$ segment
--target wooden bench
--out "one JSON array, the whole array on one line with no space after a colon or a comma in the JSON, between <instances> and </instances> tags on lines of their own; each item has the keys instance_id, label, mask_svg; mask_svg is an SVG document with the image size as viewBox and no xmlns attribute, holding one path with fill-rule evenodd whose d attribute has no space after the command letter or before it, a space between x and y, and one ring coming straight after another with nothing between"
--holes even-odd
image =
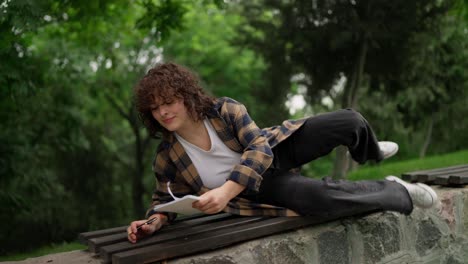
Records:
<instances>
[{"instance_id":1,"label":"wooden bench","mask_svg":"<svg viewBox=\"0 0 468 264\"><path fill-rule=\"evenodd\" d=\"M318 220L314 217L262 217L258 216L244 217L224 213L213 215L201 215L180 219L169 225L165 226L153 236L142 240L134 244L127 241L126 226L82 233L79 237L80 241L88 246L89 251L99 255L103 262L120 264L127 263L146 263L160 261L228 246L233 244L258 238L311 225L325 222L325 220Z\"/></svg>"},{"instance_id":2,"label":"wooden bench","mask_svg":"<svg viewBox=\"0 0 468 264\"><path fill-rule=\"evenodd\" d=\"M403 179L409 182L419 182L432 185L439 185L456 187L457 186L461 187L468 183L468 164L460 165L443 168L410 172L401 174Z\"/></svg>"}]
</instances>

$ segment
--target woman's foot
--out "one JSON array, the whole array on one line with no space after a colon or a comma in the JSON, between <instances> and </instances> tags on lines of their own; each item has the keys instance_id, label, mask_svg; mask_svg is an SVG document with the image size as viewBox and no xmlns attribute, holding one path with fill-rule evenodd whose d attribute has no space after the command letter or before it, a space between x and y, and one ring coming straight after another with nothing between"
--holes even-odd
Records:
<instances>
[{"instance_id":1,"label":"woman's foot","mask_svg":"<svg viewBox=\"0 0 468 264\"><path fill-rule=\"evenodd\" d=\"M427 209L434 207L438 205L438 199L437 195L433 189L426 184L418 183L414 184L408 183L399 178L395 176L389 175L385 179L390 181L394 181L403 185L407 190L413 202L414 206L422 208Z\"/></svg>"},{"instance_id":2,"label":"woman's foot","mask_svg":"<svg viewBox=\"0 0 468 264\"><path fill-rule=\"evenodd\" d=\"M379 141L378 143L380 150L381 151L383 155L383 159L387 159L393 156L398 152L399 148L397 143L389 141Z\"/></svg>"}]
</instances>

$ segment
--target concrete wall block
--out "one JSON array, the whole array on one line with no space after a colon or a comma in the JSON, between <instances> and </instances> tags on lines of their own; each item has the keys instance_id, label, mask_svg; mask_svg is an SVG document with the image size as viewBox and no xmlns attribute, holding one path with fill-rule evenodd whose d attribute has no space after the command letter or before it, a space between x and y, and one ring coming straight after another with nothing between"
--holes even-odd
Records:
<instances>
[{"instance_id":1,"label":"concrete wall block","mask_svg":"<svg viewBox=\"0 0 468 264\"><path fill-rule=\"evenodd\" d=\"M399 225L398 217L393 213L378 213L369 216L357 221L358 228L363 238L364 256L365 263L376 263L381 260L384 256L398 252L401 248Z\"/></svg>"},{"instance_id":2,"label":"concrete wall block","mask_svg":"<svg viewBox=\"0 0 468 264\"><path fill-rule=\"evenodd\" d=\"M304 264L313 263L317 263L317 248L314 237L310 234L316 232L316 230L310 229L308 231L300 232L294 231L262 239L258 245L249 249L253 257L255 263L269 263L273 264L292 263Z\"/></svg>"},{"instance_id":3,"label":"concrete wall block","mask_svg":"<svg viewBox=\"0 0 468 264\"><path fill-rule=\"evenodd\" d=\"M456 224L454 228L454 234L457 235L463 235L465 230L464 225L464 221L466 221L466 217L464 215L464 204L465 196L463 192L457 192L454 197L455 212Z\"/></svg>"},{"instance_id":4,"label":"concrete wall block","mask_svg":"<svg viewBox=\"0 0 468 264\"><path fill-rule=\"evenodd\" d=\"M468 263L468 240L465 240L460 237L459 238L453 241L444 251L445 259L442 263L451 263L455 264Z\"/></svg>"},{"instance_id":5,"label":"concrete wall block","mask_svg":"<svg viewBox=\"0 0 468 264\"><path fill-rule=\"evenodd\" d=\"M442 254L431 254L426 256L425 256L417 259L416 263L433 264L439 264L444 263L445 256Z\"/></svg>"},{"instance_id":6,"label":"concrete wall block","mask_svg":"<svg viewBox=\"0 0 468 264\"><path fill-rule=\"evenodd\" d=\"M255 264L254 260L251 253L248 249L257 245L258 245L258 240L250 241L250 242L239 245L224 248L209 252L206 252L194 255L171 260L167 263L176 264L215 264L219 263L226 264Z\"/></svg>"},{"instance_id":7,"label":"concrete wall block","mask_svg":"<svg viewBox=\"0 0 468 264\"><path fill-rule=\"evenodd\" d=\"M347 233L349 245L350 247L350 259L351 263L364 263L364 248L362 234L359 232L358 227L355 223L356 219L352 218L347 218L342 221Z\"/></svg>"},{"instance_id":8,"label":"concrete wall block","mask_svg":"<svg viewBox=\"0 0 468 264\"><path fill-rule=\"evenodd\" d=\"M418 263L418 257L415 253L414 251L404 250L403 250L396 253L389 255L386 256L379 261L378 264L401 264L414 263Z\"/></svg>"},{"instance_id":9,"label":"concrete wall block","mask_svg":"<svg viewBox=\"0 0 468 264\"><path fill-rule=\"evenodd\" d=\"M258 245L250 250L254 258L254 263L268 263L275 264L288 263L292 263L305 264L306 262L300 256L304 250L302 249L298 250L290 246L291 241L285 240L281 241L273 241L269 243L261 245Z\"/></svg>"},{"instance_id":10,"label":"concrete wall block","mask_svg":"<svg viewBox=\"0 0 468 264\"><path fill-rule=\"evenodd\" d=\"M346 264L350 263L349 252L349 245L346 232L344 228L340 228L340 230L332 230L326 231L320 234L317 241L319 253L320 258L319 259L321 264Z\"/></svg>"},{"instance_id":11,"label":"concrete wall block","mask_svg":"<svg viewBox=\"0 0 468 264\"><path fill-rule=\"evenodd\" d=\"M450 228L453 233L457 233L459 231L463 216L463 193L456 191L447 191L438 193L441 204L441 206L438 212L441 218L444 219L447 224Z\"/></svg>"},{"instance_id":12,"label":"concrete wall block","mask_svg":"<svg viewBox=\"0 0 468 264\"><path fill-rule=\"evenodd\" d=\"M416 229L416 224L413 219L412 216L400 215L399 214L400 223L401 245L401 249L407 251L411 250L413 252L415 251Z\"/></svg>"},{"instance_id":13,"label":"concrete wall block","mask_svg":"<svg viewBox=\"0 0 468 264\"><path fill-rule=\"evenodd\" d=\"M422 221L418 223L417 232L416 245L416 249L417 253L421 256L425 256L438 245L440 240L442 236L441 232L430 218Z\"/></svg>"},{"instance_id":14,"label":"concrete wall block","mask_svg":"<svg viewBox=\"0 0 468 264\"><path fill-rule=\"evenodd\" d=\"M462 203L461 203L463 219L462 224L463 222L462 228L463 230L462 235L463 233L465 237L468 237L468 189L466 186L465 189L463 191Z\"/></svg>"},{"instance_id":15,"label":"concrete wall block","mask_svg":"<svg viewBox=\"0 0 468 264\"><path fill-rule=\"evenodd\" d=\"M238 264L238 262L234 261L232 257L228 256L213 256L215 257L207 258L198 258L192 259L187 263L192 264L215 264L213 263L222 264Z\"/></svg>"},{"instance_id":16,"label":"concrete wall block","mask_svg":"<svg viewBox=\"0 0 468 264\"><path fill-rule=\"evenodd\" d=\"M449 264L466 264L466 261L455 256L450 256L442 263Z\"/></svg>"}]
</instances>

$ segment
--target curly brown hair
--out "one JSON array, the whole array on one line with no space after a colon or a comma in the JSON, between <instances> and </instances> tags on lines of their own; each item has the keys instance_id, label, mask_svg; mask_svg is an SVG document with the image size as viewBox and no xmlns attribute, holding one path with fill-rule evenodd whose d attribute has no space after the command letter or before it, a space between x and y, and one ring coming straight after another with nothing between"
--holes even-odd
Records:
<instances>
[{"instance_id":1,"label":"curly brown hair","mask_svg":"<svg viewBox=\"0 0 468 264\"><path fill-rule=\"evenodd\" d=\"M140 118L151 136L155 138L159 138L163 135L170 132L160 125L153 116L151 110L151 105L155 103L155 98L159 99L163 102L169 102L176 98L182 99L190 117L196 120L201 120L205 117L207 112L214 106L214 98L206 93L200 85L199 79L197 75L185 67L169 62L159 64L150 69L144 77L139 82L135 87L134 91L135 97L135 104Z\"/></svg>"}]
</instances>

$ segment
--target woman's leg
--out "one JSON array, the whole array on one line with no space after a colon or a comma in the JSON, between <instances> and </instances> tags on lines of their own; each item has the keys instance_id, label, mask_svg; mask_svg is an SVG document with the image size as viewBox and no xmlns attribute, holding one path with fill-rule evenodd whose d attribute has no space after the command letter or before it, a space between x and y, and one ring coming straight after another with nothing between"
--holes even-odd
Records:
<instances>
[{"instance_id":1,"label":"woman's leg","mask_svg":"<svg viewBox=\"0 0 468 264\"><path fill-rule=\"evenodd\" d=\"M259 202L273 204L291 209L302 215L316 216L325 219L332 219L377 211L395 211L408 214L413 210L413 205L408 192L404 186L395 182L383 180L379 181L360 181L354 182L343 180L335 181L328 178L321 180L308 178L288 171L329 153L336 147L340 145L347 146L353 159L361 163L370 160L380 161L382 157L377 140L369 124L360 114L353 110L347 109L319 115L309 118L300 129L293 133L290 137L273 148L275 157L274 168L269 169L263 176L263 180L257 198Z\"/></svg>"},{"instance_id":2,"label":"woman's leg","mask_svg":"<svg viewBox=\"0 0 468 264\"><path fill-rule=\"evenodd\" d=\"M352 157L356 162L363 163L369 160L374 160L379 161L383 158L379 148L377 140L372 129L366 120L357 112L351 109L345 109L314 116L307 119L303 126L282 142L273 148L275 159L275 168L286 169L297 167L330 153L336 147L342 145L347 146Z\"/></svg>"},{"instance_id":3,"label":"woman's leg","mask_svg":"<svg viewBox=\"0 0 468 264\"><path fill-rule=\"evenodd\" d=\"M302 176L298 174L276 170L270 170L270 175L265 175L264 179L261 185L257 198L259 202L277 205L291 209L302 215L316 216L325 219L332 219L377 211L394 211L406 214L410 214L413 209L413 205L410 197L405 187L398 183L386 180L376 181L359 181L355 182L343 180L335 181L328 178L321 180L313 179Z\"/></svg>"}]
</instances>

